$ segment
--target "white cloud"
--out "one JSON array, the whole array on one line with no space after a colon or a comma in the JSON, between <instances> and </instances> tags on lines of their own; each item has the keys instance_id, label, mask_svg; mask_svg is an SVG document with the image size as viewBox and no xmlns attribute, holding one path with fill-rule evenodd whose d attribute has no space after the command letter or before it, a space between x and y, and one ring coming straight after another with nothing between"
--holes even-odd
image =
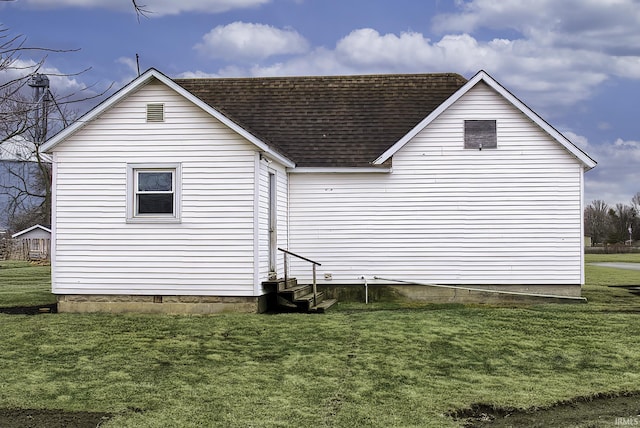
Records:
<instances>
[{"instance_id":1,"label":"white cloud","mask_svg":"<svg viewBox=\"0 0 640 428\"><path fill-rule=\"evenodd\" d=\"M454 71L469 76L481 69L486 70L538 111L553 106L571 106L590 97L594 88L606 80L608 75L593 64L606 64L607 58L604 54L595 52L577 52L563 48L554 49L523 40L494 39L487 42L480 41L468 34L445 35L440 40L432 41L421 33L415 32L392 33L382 34L372 28L364 28L353 31L338 41L334 49L317 48L306 54L276 64L258 65L248 69L234 68L234 72L246 75L350 74L357 73L437 72Z\"/></svg>"},{"instance_id":2,"label":"white cloud","mask_svg":"<svg viewBox=\"0 0 640 428\"><path fill-rule=\"evenodd\" d=\"M459 12L436 16L433 21L435 30L441 32L468 32L474 34L475 30L484 29L515 32L514 40L509 40L497 66L497 74L504 76L501 80L519 90L528 91L525 82L517 82L515 76L522 80L529 80L528 89L541 95L535 97L547 105L553 102L568 105L573 105L591 96L593 89L609 77L615 76L631 79L640 79L640 33L638 25L640 21L640 3L636 0L529 0L525 2L518 0L471 0L458 2Z\"/></svg>"},{"instance_id":3,"label":"white cloud","mask_svg":"<svg viewBox=\"0 0 640 428\"><path fill-rule=\"evenodd\" d=\"M95 106L102 98L102 93L108 89L109 84L88 85L81 81L86 77L84 73L74 75L66 73L55 66L47 65L40 66L36 61L25 59L18 59L12 64L12 68L0 71L0 83L6 82L16 79L22 79L34 73L45 74L49 80L49 88L56 104L63 112L64 120L60 119L56 108L50 118L49 122L51 129L55 132L62 128L65 122L72 122L80 114ZM33 99L33 89L25 85L20 89L20 93L28 100Z\"/></svg>"},{"instance_id":4,"label":"white cloud","mask_svg":"<svg viewBox=\"0 0 640 428\"><path fill-rule=\"evenodd\" d=\"M590 146L587 138L570 131L566 131L562 134L568 139L575 145L586 152L590 150Z\"/></svg>"},{"instance_id":5,"label":"white cloud","mask_svg":"<svg viewBox=\"0 0 640 428\"><path fill-rule=\"evenodd\" d=\"M260 6L268 3L272 0L140 0L137 3L150 13L146 14L150 18L168 15L174 15L187 12L209 13L209 14L225 12L230 10L247 8ZM133 6L131 0L57 0L53 2L50 0L22 0L22 2L30 6L49 9L54 8L68 7L91 8L101 8L121 11L125 12L129 11L134 12Z\"/></svg>"},{"instance_id":6,"label":"white cloud","mask_svg":"<svg viewBox=\"0 0 640 428\"><path fill-rule=\"evenodd\" d=\"M134 59L130 57L121 57L116 60L117 63L122 64L126 67L128 71L137 74L138 70L138 65L135 59Z\"/></svg>"},{"instance_id":7,"label":"white cloud","mask_svg":"<svg viewBox=\"0 0 640 428\"><path fill-rule=\"evenodd\" d=\"M308 41L293 29L279 29L268 25L239 22L235 22L230 24L216 27L203 36L203 41L194 47L202 54L212 58L218 58L238 60L262 60L275 55L281 55L302 54L309 49Z\"/></svg>"},{"instance_id":8,"label":"white cloud","mask_svg":"<svg viewBox=\"0 0 640 428\"><path fill-rule=\"evenodd\" d=\"M44 65L40 66L38 62L32 60L18 59L11 64L11 67L0 71L0 82L5 82L35 73L45 74L49 78L50 90L54 93L61 96L67 96L75 93L79 93L87 89L85 84L80 82L78 79L79 76L72 76L61 71L56 67ZM95 95L94 90L87 93L90 96Z\"/></svg>"},{"instance_id":9,"label":"white cloud","mask_svg":"<svg viewBox=\"0 0 640 428\"><path fill-rule=\"evenodd\" d=\"M429 39L425 38L421 33L409 32L402 33L398 36L394 34L381 35L376 30L369 28L364 28L352 32L337 43L336 52L338 59L351 66L358 68L387 68L395 66L403 68L414 61L420 63L424 62L437 53L431 44Z\"/></svg>"},{"instance_id":10,"label":"white cloud","mask_svg":"<svg viewBox=\"0 0 640 428\"><path fill-rule=\"evenodd\" d=\"M221 75L285 75L426 72L453 71L469 76L483 68L542 115L551 119L565 109L587 101L602 83L613 77L640 79L640 32L637 24L640 20L640 3L636 0L505 0L457 0L458 12L436 16L433 27L444 35L434 38L420 32L380 33L374 28L357 28L336 42L335 47L317 47L311 50L302 35L290 30L282 30L260 24L237 23L214 28L196 48L210 57L226 59L230 63L216 72ZM500 30L501 37L487 40L482 38L484 28ZM292 55L276 63L265 60L280 53ZM250 61L252 66L242 66Z\"/></svg>"},{"instance_id":11,"label":"white cloud","mask_svg":"<svg viewBox=\"0 0 640 428\"><path fill-rule=\"evenodd\" d=\"M631 160L640 161L640 142L636 141L617 139L613 144L613 148L619 156L622 152L625 154L621 156L629 157Z\"/></svg>"},{"instance_id":12,"label":"white cloud","mask_svg":"<svg viewBox=\"0 0 640 428\"><path fill-rule=\"evenodd\" d=\"M209 73L198 70L194 72L185 72L181 73L176 77L179 78L191 79L196 78L217 78L222 76L218 73Z\"/></svg>"},{"instance_id":13,"label":"white cloud","mask_svg":"<svg viewBox=\"0 0 640 428\"><path fill-rule=\"evenodd\" d=\"M629 203L633 195L640 191L640 170L637 166L640 162L640 141L624 140L619 138L612 142L593 143L588 141L586 137L574 133L566 130L563 134L587 153L598 162L597 167L585 174L585 205L596 199L603 200L612 207L617 203Z\"/></svg>"},{"instance_id":14,"label":"white cloud","mask_svg":"<svg viewBox=\"0 0 640 428\"><path fill-rule=\"evenodd\" d=\"M520 0L473 0L459 3L460 12L440 15L433 20L436 31L472 32L480 28L516 30L526 38L548 46L566 47L574 49L599 50L615 56L635 55L640 54L640 35L636 30L640 17L640 4L635 0L529 0L525 2Z\"/></svg>"},{"instance_id":15,"label":"white cloud","mask_svg":"<svg viewBox=\"0 0 640 428\"><path fill-rule=\"evenodd\" d=\"M178 14L184 12L218 13L236 9L241 9L259 6L270 2L272 0L145 0L141 3L146 5L146 9L151 11L153 15L157 15Z\"/></svg>"}]
</instances>

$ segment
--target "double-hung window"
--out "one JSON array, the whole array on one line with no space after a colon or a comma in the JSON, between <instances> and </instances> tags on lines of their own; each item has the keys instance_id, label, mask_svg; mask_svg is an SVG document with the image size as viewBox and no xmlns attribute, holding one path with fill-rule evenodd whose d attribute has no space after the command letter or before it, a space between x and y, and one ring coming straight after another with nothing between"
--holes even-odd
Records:
<instances>
[{"instance_id":1,"label":"double-hung window","mask_svg":"<svg viewBox=\"0 0 640 428\"><path fill-rule=\"evenodd\" d=\"M128 209L127 221L132 222L180 222L180 205L181 169L179 164L130 164L127 171L128 179Z\"/></svg>"}]
</instances>

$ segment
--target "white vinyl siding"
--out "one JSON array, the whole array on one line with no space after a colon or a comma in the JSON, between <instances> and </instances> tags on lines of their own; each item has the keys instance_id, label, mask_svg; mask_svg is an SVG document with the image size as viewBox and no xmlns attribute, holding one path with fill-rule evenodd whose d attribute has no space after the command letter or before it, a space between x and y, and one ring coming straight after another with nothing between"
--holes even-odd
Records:
<instances>
[{"instance_id":1,"label":"white vinyl siding","mask_svg":"<svg viewBox=\"0 0 640 428\"><path fill-rule=\"evenodd\" d=\"M254 206L255 146L165 86L151 83L132 94L56 147L56 211L55 220L56 240L53 291L58 294L132 294L254 296ZM127 164L169 164L179 162L182 170L181 197L181 223L165 224L127 224ZM159 100L164 104L164 122L150 123L146 121L146 105Z\"/></svg>"},{"instance_id":2,"label":"white vinyl siding","mask_svg":"<svg viewBox=\"0 0 640 428\"><path fill-rule=\"evenodd\" d=\"M478 84L394 155L392 172L388 174L292 174L290 178L290 246L292 250L322 263L319 273L332 273L333 283L360 282L362 276L450 284L581 284L581 212L582 166L573 156L515 108L486 85ZM464 149L464 123L465 119L498 121L497 149L480 151ZM296 263L294 276L308 278L307 267Z\"/></svg>"}]
</instances>

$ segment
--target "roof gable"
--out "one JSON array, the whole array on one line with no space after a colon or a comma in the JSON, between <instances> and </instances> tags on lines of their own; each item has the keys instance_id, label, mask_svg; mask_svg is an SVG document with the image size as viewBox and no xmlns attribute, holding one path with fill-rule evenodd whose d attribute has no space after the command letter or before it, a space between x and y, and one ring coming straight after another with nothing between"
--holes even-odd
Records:
<instances>
[{"instance_id":1,"label":"roof gable","mask_svg":"<svg viewBox=\"0 0 640 428\"><path fill-rule=\"evenodd\" d=\"M49 151L124 98L155 78L186 98L287 167L359 168L385 165L397 151L478 83L483 82L487 84L534 122L590 170L597 163L485 72L481 71L468 81L458 74L447 73L427 74L251 78L221 78L171 79L154 69L150 69L71 125L47 141L41 151Z\"/></svg>"},{"instance_id":2,"label":"roof gable","mask_svg":"<svg viewBox=\"0 0 640 428\"><path fill-rule=\"evenodd\" d=\"M483 82L493 89L526 116L536 124L561 145L570 153L581 162L586 169L590 169L596 166L596 162L532 110L483 70L481 70L456 92L427 116L415 127L400 139L373 162L376 165L381 165L389 159L399 150L421 131L464 95L481 82Z\"/></svg>"},{"instance_id":3,"label":"roof gable","mask_svg":"<svg viewBox=\"0 0 640 428\"><path fill-rule=\"evenodd\" d=\"M293 77L247 78L175 79L176 83L257 136L296 162L298 167L367 167L382 153L395 143L459 89L467 81L461 75L448 73L434 74Z\"/></svg>"},{"instance_id":4,"label":"roof gable","mask_svg":"<svg viewBox=\"0 0 640 428\"><path fill-rule=\"evenodd\" d=\"M154 69L150 69L133 81L128 84L98 106L91 110L70 126L66 128L48 140L41 148L42 151L50 151L67 138L74 134L114 105L154 79L156 79L181 95L211 115L256 146L262 151L269 155L287 167L295 167L294 162L287 158L246 129L240 126L228 117L202 101L163 74Z\"/></svg>"}]
</instances>

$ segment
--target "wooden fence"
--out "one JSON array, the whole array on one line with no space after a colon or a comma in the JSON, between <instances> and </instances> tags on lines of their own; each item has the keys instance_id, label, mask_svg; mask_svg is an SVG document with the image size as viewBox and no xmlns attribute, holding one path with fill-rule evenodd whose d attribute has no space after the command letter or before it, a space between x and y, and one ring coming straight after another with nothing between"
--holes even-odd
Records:
<instances>
[{"instance_id":1,"label":"wooden fence","mask_svg":"<svg viewBox=\"0 0 640 428\"><path fill-rule=\"evenodd\" d=\"M29 261L34 260L50 260L50 239L39 238L25 239L15 238L17 239L4 239L0 240L0 259L7 260L25 260Z\"/></svg>"}]
</instances>

